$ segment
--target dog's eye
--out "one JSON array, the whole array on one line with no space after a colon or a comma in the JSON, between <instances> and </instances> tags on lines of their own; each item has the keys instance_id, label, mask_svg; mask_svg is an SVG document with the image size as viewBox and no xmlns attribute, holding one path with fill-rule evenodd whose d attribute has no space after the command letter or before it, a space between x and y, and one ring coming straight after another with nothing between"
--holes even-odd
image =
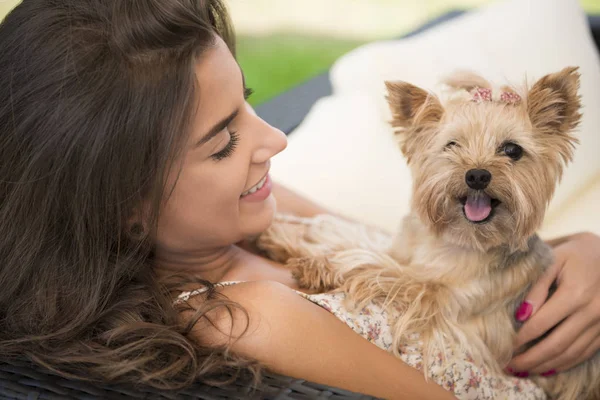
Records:
<instances>
[{"instance_id":1,"label":"dog's eye","mask_svg":"<svg viewBox=\"0 0 600 400\"><path fill-rule=\"evenodd\" d=\"M446 144L445 149L448 149L458 145L459 144L455 141L451 141Z\"/></svg>"},{"instance_id":2,"label":"dog's eye","mask_svg":"<svg viewBox=\"0 0 600 400\"><path fill-rule=\"evenodd\" d=\"M512 160L517 161L522 158L523 154L523 148L520 146L514 143L508 142L503 145L501 150L505 153L504 154L511 158Z\"/></svg>"}]
</instances>

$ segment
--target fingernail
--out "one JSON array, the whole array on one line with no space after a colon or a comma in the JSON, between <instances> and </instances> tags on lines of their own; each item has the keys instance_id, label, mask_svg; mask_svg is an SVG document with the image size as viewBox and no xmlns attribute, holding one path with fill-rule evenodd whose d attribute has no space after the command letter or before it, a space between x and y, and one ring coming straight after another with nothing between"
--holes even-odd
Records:
<instances>
[{"instance_id":1,"label":"fingernail","mask_svg":"<svg viewBox=\"0 0 600 400\"><path fill-rule=\"evenodd\" d=\"M522 378L526 378L529 377L529 373L527 371L523 371L521 372L515 372L513 375L516 377Z\"/></svg>"},{"instance_id":2,"label":"fingernail","mask_svg":"<svg viewBox=\"0 0 600 400\"><path fill-rule=\"evenodd\" d=\"M552 376L556 374L558 372L554 369L550 370L539 375L546 377Z\"/></svg>"},{"instance_id":3,"label":"fingernail","mask_svg":"<svg viewBox=\"0 0 600 400\"><path fill-rule=\"evenodd\" d=\"M508 373L509 374L514 374L515 371L510 367L506 367L504 370L504 372Z\"/></svg>"},{"instance_id":4,"label":"fingernail","mask_svg":"<svg viewBox=\"0 0 600 400\"><path fill-rule=\"evenodd\" d=\"M533 309L533 308L532 304L526 301L522 303L518 309L515 314L515 318L520 322L524 322L525 321L531 316Z\"/></svg>"}]
</instances>

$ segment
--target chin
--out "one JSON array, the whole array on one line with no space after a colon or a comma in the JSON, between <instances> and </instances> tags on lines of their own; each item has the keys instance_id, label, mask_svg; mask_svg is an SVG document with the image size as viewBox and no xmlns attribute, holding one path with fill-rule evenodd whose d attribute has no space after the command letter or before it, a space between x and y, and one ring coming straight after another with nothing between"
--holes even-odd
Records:
<instances>
[{"instance_id":1,"label":"chin","mask_svg":"<svg viewBox=\"0 0 600 400\"><path fill-rule=\"evenodd\" d=\"M270 195L267 199L260 203L252 204L252 206L244 210L241 216L241 229L244 237L256 236L267 230L273 223L276 211L276 201L273 195Z\"/></svg>"},{"instance_id":2,"label":"chin","mask_svg":"<svg viewBox=\"0 0 600 400\"><path fill-rule=\"evenodd\" d=\"M526 246L529 236L529 232L521 232L517 229L517 224L514 218L515 214L508 209L506 205L500 202L495 202L490 214L485 218L480 220L474 221L470 219L465 211L463 202L459 201L448 216L449 223L442 227L441 232L444 238L449 242L464 247L472 248L481 251L487 251L491 249L506 246L513 249L521 249Z\"/></svg>"}]
</instances>

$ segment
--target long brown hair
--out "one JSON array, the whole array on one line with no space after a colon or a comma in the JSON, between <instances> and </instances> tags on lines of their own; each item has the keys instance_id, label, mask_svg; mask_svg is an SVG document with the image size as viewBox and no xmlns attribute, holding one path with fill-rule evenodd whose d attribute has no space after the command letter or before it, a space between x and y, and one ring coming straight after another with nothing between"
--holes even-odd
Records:
<instances>
[{"instance_id":1,"label":"long brown hair","mask_svg":"<svg viewBox=\"0 0 600 400\"><path fill-rule=\"evenodd\" d=\"M158 282L152 268L152 244L148 234L132 234L129 220L142 203L151 203L149 230L155 225L160 203L170 191L165 186L166 178L182 148L195 106L197 89L194 66L200 54L215 43L215 34L223 38L234 52L233 34L226 9L220 0L25 0L5 18L0 27L0 225L0 357L23 357L66 376L84 379L137 382L163 388L177 388L225 369L258 369L255 364L230 354L226 349L205 348L188 336L192 325L182 326L172 302L172 287ZM206 317L205 312L218 306L233 307L226 299L210 296L193 320Z\"/></svg>"}]
</instances>

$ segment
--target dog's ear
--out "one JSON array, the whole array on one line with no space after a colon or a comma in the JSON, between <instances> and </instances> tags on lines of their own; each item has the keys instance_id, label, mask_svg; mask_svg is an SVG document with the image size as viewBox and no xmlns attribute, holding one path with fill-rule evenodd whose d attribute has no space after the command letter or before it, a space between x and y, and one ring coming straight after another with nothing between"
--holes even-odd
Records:
<instances>
[{"instance_id":1,"label":"dog's ear","mask_svg":"<svg viewBox=\"0 0 600 400\"><path fill-rule=\"evenodd\" d=\"M441 120L444 110L439 100L433 95L424 90L406 82L399 81L397 82L386 82L386 86L388 91L387 99L392 113L392 126L396 128L408 128L414 125L420 124L435 123Z\"/></svg>"},{"instance_id":2,"label":"dog's ear","mask_svg":"<svg viewBox=\"0 0 600 400\"><path fill-rule=\"evenodd\" d=\"M391 124L396 130L396 134L400 135L401 143L401 149L409 164L414 159L414 155L427 146L433 136L433 127L440 122L444 113L444 109L437 97L420 88L405 82L386 82L388 93L387 99L393 116Z\"/></svg>"},{"instance_id":3,"label":"dog's ear","mask_svg":"<svg viewBox=\"0 0 600 400\"><path fill-rule=\"evenodd\" d=\"M578 72L578 67L567 67L559 72L547 75L536 82L530 90L527 97L527 110L534 129L543 133L566 135L571 131L577 127L580 122L581 116L580 112L581 104L580 97L578 93L580 85L580 75Z\"/></svg>"}]
</instances>

